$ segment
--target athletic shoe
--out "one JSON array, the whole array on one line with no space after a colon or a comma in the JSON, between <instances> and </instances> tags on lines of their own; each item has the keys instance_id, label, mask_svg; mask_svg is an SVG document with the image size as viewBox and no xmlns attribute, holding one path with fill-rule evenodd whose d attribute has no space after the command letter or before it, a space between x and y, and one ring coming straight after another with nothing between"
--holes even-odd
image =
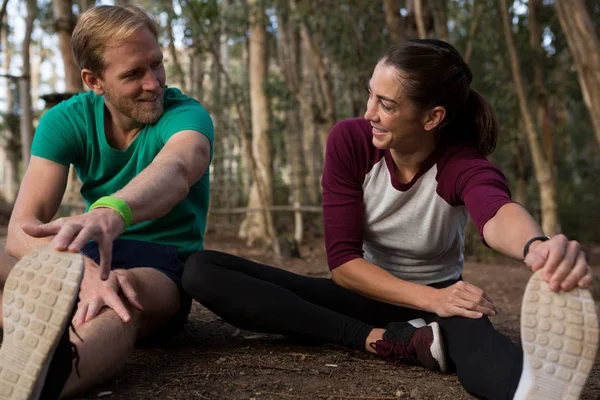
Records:
<instances>
[{"instance_id":1,"label":"athletic shoe","mask_svg":"<svg viewBox=\"0 0 600 400\"><path fill-rule=\"evenodd\" d=\"M426 326L416 327L410 323L404 322L394 322L385 327L386 331L383 335L383 339L370 344L377 354L385 358L394 363L402 363L421 366L430 370L446 372L448 368L443 342L438 322L433 322ZM421 325L416 323L417 326Z\"/></svg>"},{"instance_id":2,"label":"athletic shoe","mask_svg":"<svg viewBox=\"0 0 600 400\"><path fill-rule=\"evenodd\" d=\"M80 254L54 251L49 245L30 252L13 267L5 283L3 294L3 320L4 337L0 352L0 399L19 399L58 398L72 367L72 354L68 330L76 304L83 273L83 260Z\"/></svg>"},{"instance_id":3,"label":"athletic shoe","mask_svg":"<svg viewBox=\"0 0 600 400\"><path fill-rule=\"evenodd\" d=\"M530 279L524 294L521 315L521 335L524 357L522 375L514 399L521 400L573 400L578 399L594 364L598 347L599 332L597 312L594 302L589 290L576 288L568 292L552 292L546 282L541 279L541 271L537 271Z\"/></svg>"}]
</instances>

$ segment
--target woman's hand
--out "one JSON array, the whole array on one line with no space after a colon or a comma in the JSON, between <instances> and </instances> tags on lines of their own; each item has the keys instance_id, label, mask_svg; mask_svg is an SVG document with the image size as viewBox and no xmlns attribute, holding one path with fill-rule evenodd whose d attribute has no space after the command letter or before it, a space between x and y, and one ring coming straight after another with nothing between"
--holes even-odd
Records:
<instances>
[{"instance_id":1,"label":"woman's hand","mask_svg":"<svg viewBox=\"0 0 600 400\"><path fill-rule=\"evenodd\" d=\"M491 316L498 314L499 310L492 302L484 291L479 287L463 281L459 281L451 286L441 289L437 289L433 307L433 311L441 317L445 317L460 316L470 318L480 318L484 315Z\"/></svg>"},{"instance_id":2,"label":"woman's hand","mask_svg":"<svg viewBox=\"0 0 600 400\"><path fill-rule=\"evenodd\" d=\"M576 241L569 241L565 235L559 234L546 241L537 241L532 244L526 257L525 262L533 272L542 269L542 279L547 282L553 291L563 290L566 291L573 289L576 285L582 288L588 288L592 283L592 271L586 259L585 254L580 248L580 244Z\"/></svg>"}]
</instances>

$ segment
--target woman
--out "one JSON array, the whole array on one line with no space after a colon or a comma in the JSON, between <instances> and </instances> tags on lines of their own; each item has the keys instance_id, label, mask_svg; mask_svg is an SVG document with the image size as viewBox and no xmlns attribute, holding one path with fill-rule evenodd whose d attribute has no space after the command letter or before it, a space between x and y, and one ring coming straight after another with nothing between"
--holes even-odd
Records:
<instances>
[{"instance_id":1,"label":"woman","mask_svg":"<svg viewBox=\"0 0 600 400\"><path fill-rule=\"evenodd\" d=\"M328 139L323 180L323 210L326 248L332 279L306 277L211 250L193 255L184 269L183 286L194 298L228 322L244 329L338 344L375 353L390 359L422 366L431 370L456 371L464 388L476 397L493 399L532 398L541 392L545 399L563 398L562 391L577 397L592 366L582 354L595 355L597 344L597 321L588 304L594 305L586 289L592 282L591 272L579 244L560 235L548 239L530 215L511 199L504 175L484 157L494 151L497 135L496 118L488 103L470 87L472 73L453 46L438 40L411 40L391 47L376 66L369 83L367 109L364 117L343 121L334 126ZM535 273L524 297L532 305L528 310L525 352L493 328L488 318L499 311L483 290L462 280L464 228L470 214L487 246L516 259L523 259ZM585 306L578 310L556 307L567 320L585 321L581 336L568 343L559 334L562 352L551 352L552 361L542 365L537 356L546 350L549 340L544 330L555 320L546 320L550 312L545 307L536 307L538 300L568 295L568 302L581 294ZM564 368L559 364L569 357L567 348L580 351ZM552 375L571 376L569 381L559 381ZM539 284L539 274L550 287Z\"/></svg>"}]
</instances>

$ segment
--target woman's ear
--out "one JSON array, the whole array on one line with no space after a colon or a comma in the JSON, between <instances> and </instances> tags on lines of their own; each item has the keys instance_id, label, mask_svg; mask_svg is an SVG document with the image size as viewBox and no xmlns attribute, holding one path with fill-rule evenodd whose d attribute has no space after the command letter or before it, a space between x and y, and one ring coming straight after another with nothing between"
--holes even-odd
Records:
<instances>
[{"instance_id":1,"label":"woman's ear","mask_svg":"<svg viewBox=\"0 0 600 400\"><path fill-rule=\"evenodd\" d=\"M427 131L431 131L440 126L444 120L446 116L446 111L444 107L440 106L437 106L432 109L426 112L423 123L424 123L424 129Z\"/></svg>"}]
</instances>

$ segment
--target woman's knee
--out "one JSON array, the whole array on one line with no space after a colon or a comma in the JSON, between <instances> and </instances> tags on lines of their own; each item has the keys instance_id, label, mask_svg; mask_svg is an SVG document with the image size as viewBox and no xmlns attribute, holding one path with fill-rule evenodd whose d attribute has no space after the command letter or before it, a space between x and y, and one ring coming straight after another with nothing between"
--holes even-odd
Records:
<instances>
[{"instance_id":1,"label":"woman's knee","mask_svg":"<svg viewBox=\"0 0 600 400\"><path fill-rule=\"evenodd\" d=\"M222 257L223 253L210 250L202 250L202 251L192 254L185 263L182 276L182 285L184 290L199 301L198 297L207 295L211 292L211 288L217 287L214 283L215 269L219 268L218 265L218 260Z\"/></svg>"}]
</instances>

